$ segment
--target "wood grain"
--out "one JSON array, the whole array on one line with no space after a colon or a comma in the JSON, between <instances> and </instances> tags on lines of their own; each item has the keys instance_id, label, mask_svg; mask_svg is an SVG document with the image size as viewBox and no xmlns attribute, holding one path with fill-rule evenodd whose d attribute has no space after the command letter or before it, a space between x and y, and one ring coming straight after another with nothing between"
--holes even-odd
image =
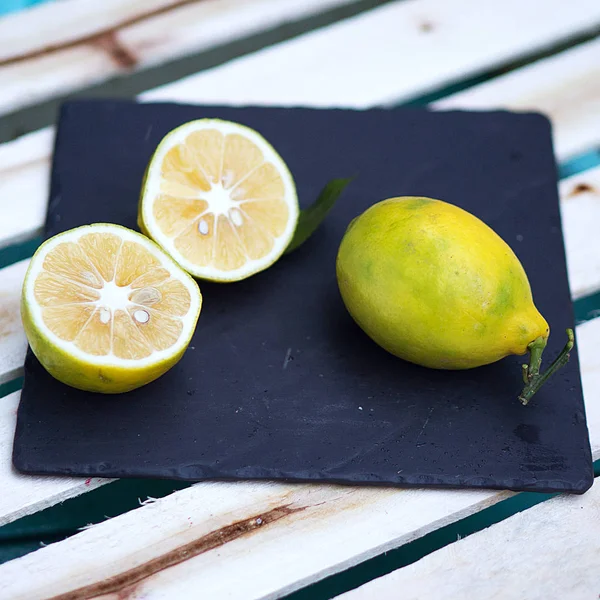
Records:
<instances>
[{"instance_id":1,"label":"wood grain","mask_svg":"<svg viewBox=\"0 0 600 600\"><path fill-rule=\"evenodd\" d=\"M417 537L453 519L484 508L508 494L501 495L483 492L443 492L444 502L436 491L400 491L328 486L234 483L206 483L197 485L100 524L64 541L0 566L0 580L9 584L0 589L1 600L95 598L197 598L201 588L203 597L236 599L275 598L335 571L343 565L350 565L389 548L399 540ZM101 547L103 560L97 561L97 552Z\"/></svg>"},{"instance_id":2,"label":"wood grain","mask_svg":"<svg viewBox=\"0 0 600 600\"><path fill-rule=\"evenodd\" d=\"M104 0L64 0L38 6L0 19L0 79L3 93L0 99L0 115L37 102L106 80L117 75L165 62L181 56L196 53L349 3L349 0L187 0ZM34 30L37 35L27 35Z\"/></svg>"},{"instance_id":3,"label":"wood grain","mask_svg":"<svg viewBox=\"0 0 600 600\"><path fill-rule=\"evenodd\" d=\"M600 145L600 46L600 37L551 57L533 63L509 73L445 98L433 104L435 109L448 109L487 110L496 108L520 111L537 111L546 114L553 122L558 156L564 160Z\"/></svg>"},{"instance_id":4,"label":"wood grain","mask_svg":"<svg viewBox=\"0 0 600 600\"><path fill-rule=\"evenodd\" d=\"M161 88L143 96L151 100L176 98L180 101L219 103L364 108L378 104L398 103L493 69L579 36L597 31L600 25L600 4L595 0L544 0L542 11L538 0L505 0L501 3L482 2L478 0L401 0L302 36Z\"/></svg>"}]
</instances>

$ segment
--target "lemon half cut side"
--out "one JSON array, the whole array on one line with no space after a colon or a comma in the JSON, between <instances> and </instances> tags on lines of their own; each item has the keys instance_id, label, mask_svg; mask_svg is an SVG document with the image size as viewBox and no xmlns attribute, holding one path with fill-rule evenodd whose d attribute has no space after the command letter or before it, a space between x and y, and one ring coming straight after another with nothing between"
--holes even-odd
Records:
<instances>
[{"instance_id":1,"label":"lemon half cut side","mask_svg":"<svg viewBox=\"0 0 600 600\"><path fill-rule=\"evenodd\" d=\"M186 123L168 133L158 146L149 163L142 187L138 217L140 228L155 241L187 271L195 277L220 282L238 281L266 269L282 255L293 237L299 214L298 200L294 181L284 161L271 145L256 131L237 123L215 119L202 119Z\"/></svg>"},{"instance_id":2,"label":"lemon half cut side","mask_svg":"<svg viewBox=\"0 0 600 600\"><path fill-rule=\"evenodd\" d=\"M23 285L21 309L24 328L32 350L41 363L52 376L66 384L83 390L107 393L126 392L152 381L167 371L181 358L193 335L201 308L202 298L197 283L154 243L143 235L118 225L96 224L76 228L53 237L41 245L31 260Z\"/></svg>"}]
</instances>

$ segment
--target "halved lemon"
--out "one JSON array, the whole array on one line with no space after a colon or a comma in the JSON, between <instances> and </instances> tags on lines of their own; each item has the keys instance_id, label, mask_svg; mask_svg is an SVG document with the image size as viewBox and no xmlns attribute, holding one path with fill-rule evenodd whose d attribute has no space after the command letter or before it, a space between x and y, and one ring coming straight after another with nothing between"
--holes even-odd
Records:
<instances>
[{"instance_id":1,"label":"halved lemon","mask_svg":"<svg viewBox=\"0 0 600 600\"><path fill-rule=\"evenodd\" d=\"M32 350L41 363L52 376L66 384L84 390L108 393L120 393L139 387L161 376L181 358L193 334L201 308L202 298L197 283L154 243L138 233L117 225L95 224L74 229L53 237L40 246L31 261L23 283L21 312L25 331Z\"/></svg>"},{"instance_id":2,"label":"halved lemon","mask_svg":"<svg viewBox=\"0 0 600 600\"><path fill-rule=\"evenodd\" d=\"M164 249L186 270L195 277L222 282L241 280L267 268L282 255L294 234L299 212L297 196L294 181L284 161L268 142L254 130L236 123L214 119L203 119L186 123L170 132L160 143L150 161L142 187L138 220L141 229Z\"/></svg>"}]
</instances>

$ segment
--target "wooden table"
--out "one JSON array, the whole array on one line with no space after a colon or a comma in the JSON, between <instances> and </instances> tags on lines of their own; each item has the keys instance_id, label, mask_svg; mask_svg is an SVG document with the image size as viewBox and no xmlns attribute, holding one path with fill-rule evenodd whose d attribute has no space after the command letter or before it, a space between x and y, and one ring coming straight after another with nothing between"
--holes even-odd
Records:
<instances>
[{"instance_id":1,"label":"wooden table","mask_svg":"<svg viewBox=\"0 0 600 600\"><path fill-rule=\"evenodd\" d=\"M12 469L10 457L26 342L18 312L20 288L28 260L38 243L46 208L55 106L62 97L82 90L94 95L139 95L142 101L168 100L207 103L369 108L409 103L444 110L453 108L539 110L551 116L561 176L560 196L571 288L579 321L577 332L588 421L594 459L600 459L600 318L600 186L600 4L597 0L399 0L395 1L303 0L61 0L0 18L0 212L0 526L0 532L23 532L40 540L50 519L38 518L35 528L26 516L63 502L63 514L87 497L93 525L80 532L65 531L66 539L0 565L0 599L159 598L261 599L281 597L296 591L295 598L328 598L347 591L347 598L437 598L594 599L600 594L600 493L597 485L584 496L554 497L493 491L406 490L271 483L202 483L186 486L134 482L127 488L111 480L22 476ZM104 519L102 501L122 493L122 508ZM490 526L461 541L456 533ZM392 571L389 575L352 590L368 579ZM161 498L147 497L150 489L160 489Z\"/></svg>"}]
</instances>

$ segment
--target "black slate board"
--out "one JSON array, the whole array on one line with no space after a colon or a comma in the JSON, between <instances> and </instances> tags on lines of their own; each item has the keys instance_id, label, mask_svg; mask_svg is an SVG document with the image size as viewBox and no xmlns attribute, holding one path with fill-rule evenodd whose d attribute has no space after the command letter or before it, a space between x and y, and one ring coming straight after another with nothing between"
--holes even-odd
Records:
<instances>
[{"instance_id":1,"label":"black slate board","mask_svg":"<svg viewBox=\"0 0 600 600\"><path fill-rule=\"evenodd\" d=\"M121 397L101 396L70 389L49 377L32 354L28 353L14 449L14 465L23 472L115 477L160 477L178 479L280 479L422 486L510 488L516 490L584 492L592 484L592 467L576 350L569 364L524 408L516 399L521 386L519 358L509 358L490 366L463 372L432 371L409 364L387 354L367 338L345 312L335 281L334 258L347 223L372 203L393 195L428 195L456 203L486 221L513 247L529 274L536 303L554 330L546 357L555 356L565 341L564 329L574 324L567 280L549 122L538 114L431 112L420 110L325 111L300 109L228 108L99 101L71 102L63 107L57 135L46 236L86 223L108 221L135 228L137 198L144 168L158 141L172 128L193 118L216 117L238 121L260 130L278 149L295 175L302 204L310 203L330 178L358 175L323 226L306 245L261 274L235 285L201 284L205 302L196 335L181 364L153 384Z\"/></svg>"}]
</instances>

